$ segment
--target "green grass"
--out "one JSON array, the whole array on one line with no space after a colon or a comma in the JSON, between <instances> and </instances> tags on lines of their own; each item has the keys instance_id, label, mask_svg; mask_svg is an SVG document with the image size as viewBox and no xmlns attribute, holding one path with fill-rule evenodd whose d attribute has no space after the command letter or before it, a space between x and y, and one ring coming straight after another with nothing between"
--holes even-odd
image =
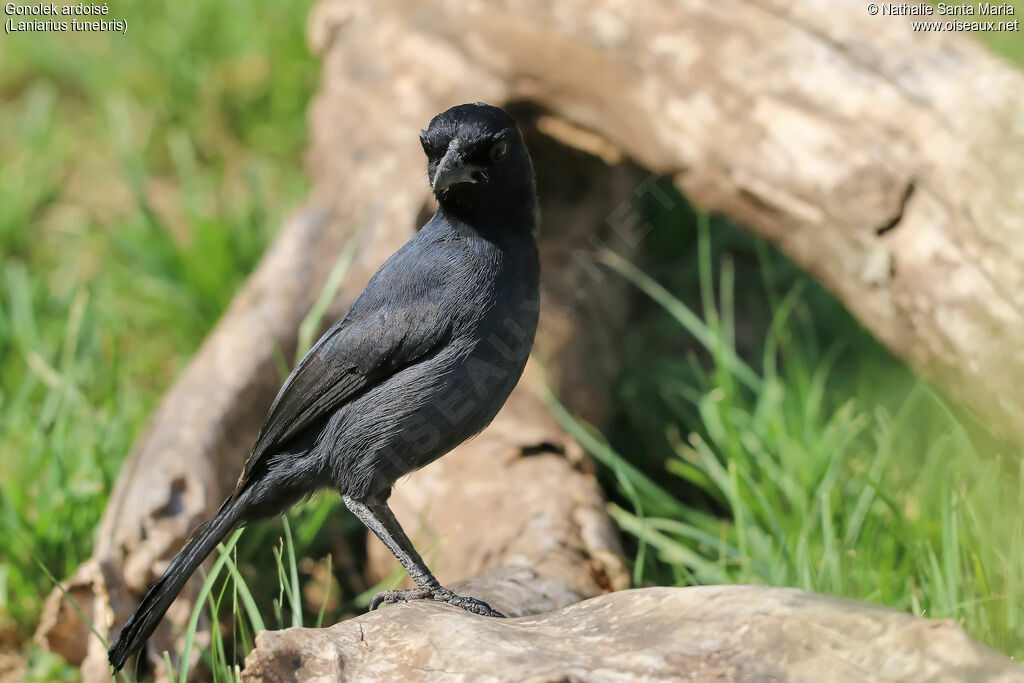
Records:
<instances>
[{"instance_id":1,"label":"green grass","mask_svg":"<svg viewBox=\"0 0 1024 683\"><path fill-rule=\"evenodd\" d=\"M90 554L93 535L120 465L157 399L167 389L252 268L281 220L303 197L307 185L300 165L306 139L305 108L317 82L318 66L304 44L304 22L311 2L230 1L213 3L134 3L112 6L112 12L129 20L128 35L17 34L0 40L0 252L0 471L0 517L0 642L11 644L27 637L36 624L43 596L53 587L36 562L63 578ZM42 680L55 676L49 658L34 654L35 675Z\"/></svg>"},{"instance_id":2,"label":"green grass","mask_svg":"<svg viewBox=\"0 0 1024 683\"><path fill-rule=\"evenodd\" d=\"M627 366L619 392L622 419L611 441L575 421L559 404L551 406L563 424L600 462L607 489L615 495L608 511L629 537L635 583L680 585L738 583L788 586L871 601L924 616L955 618L975 637L1018 658L1024 655L1024 502L1023 453L986 433L879 347L835 302L777 253L721 221L709 231L707 217L699 217L696 241L649 268L671 267L670 292L638 268L609 255L604 259L611 271L633 283L648 300L627 340ZM666 253L657 244L650 253Z\"/></svg>"},{"instance_id":3,"label":"green grass","mask_svg":"<svg viewBox=\"0 0 1024 683\"><path fill-rule=\"evenodd\" d=\"M282 218L304 197L305 110L317 81L317 65L304 46L304 23L312 1L202 0L189 3L131 3L110 7L130 24L127 35L17 34L0 40L0 415L0 647L28 652L28 680L74 679L74 673L27 643L51 583L39 565L64 578L86 557L118 468L159 397L168 388L253 267ZM1021 455L984 433L888 355L835 302L768 247L721 223L698 241L692 213L651 211L656 230L646 241L643 272L607 272L636 282L638 311L625 338L616 428L603 438L559 414L603 463L600 475L613 499L610 511L627 536L637 584L737 581L792 585L866 599L917 613L961 619L972 634L1011 654L1021 655ZM325 623L364 607L372 589L361 581L358 523L330 496L289 515L290 525L261 524L232 539L211 567L203 609L226 626L201 653L217 680L235 680L234 666L261 626ZM982 35L997 51L1021 64L1024 48L1014 37ZM317 308L301 332L304 345L313 340Z\"/></svg>"}]
</instances>

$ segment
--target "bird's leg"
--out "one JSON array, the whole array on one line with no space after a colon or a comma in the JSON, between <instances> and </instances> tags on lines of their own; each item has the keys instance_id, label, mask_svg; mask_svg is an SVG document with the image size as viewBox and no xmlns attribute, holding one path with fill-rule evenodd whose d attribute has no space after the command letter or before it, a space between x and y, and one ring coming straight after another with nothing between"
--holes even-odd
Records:
<instances>
[{"instance_id":1,"label":"bird's leg","mask_svg":"<svg viewBox=\"0 0 1024 683\"><path fill-rule=\"evenodd\" d=\"M371 612L382 603L391 604L413 600L430 598L457 606L471 612L485 616L504 617L501 613L494 610L485 602L471 597L460 596L443 587L432 574L386 503L379 501L357 501L343 494L345 504L367 528L371 530L398 560L418 587L414 589L385 591L374 595L369 608Z\"/></svg>"}]
</instances>

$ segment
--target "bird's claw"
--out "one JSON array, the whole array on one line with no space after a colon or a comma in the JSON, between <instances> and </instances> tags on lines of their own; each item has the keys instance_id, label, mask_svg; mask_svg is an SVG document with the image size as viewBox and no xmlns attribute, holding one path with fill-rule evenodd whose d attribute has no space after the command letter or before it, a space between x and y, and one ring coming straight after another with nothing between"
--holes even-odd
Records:
<instances>
[{"instance_id":1,"label":"bird's claw","mask_svg":"<svg viewBox=\"0 0 1024 683\"><path fill-rule=\"evenodd\" d=\"M375 610L382 604L393 604L407 602L432 597L432 593L429 590L420 588L405 590L389 590L376 593L371 600L368 608L371 612Z\"/></svg>"},{"instance_id":2,"label":"bird's claw","mask_svg":"<svg viewBox=\"0 0 1024 683\"><path fill-rule=\"evenodd\" d=\"M504 618L503 614L493 609L488 603L471 597L458 595L449 590L441 587L435 589L421 588L402 590L391 590L378 593L370 600L369 611L373 611L382 604L392 604L401 603L424 599L432 599L450 604L475 614L483 616Z\"/></svg>"},{"instance_id":3,"label":"bird's claw","mask_svg":"<svg viewBox=\"0 0 1024 683\"><path fill-rule=\"evenodd\" d=\"M434 599L443 601L468 611L482 616L504 618L505 615L495 610L486 602L472 597L464 596L460 596L446 590L447 597L441 597L435 593Z\"/></svg>"}]
</instances>

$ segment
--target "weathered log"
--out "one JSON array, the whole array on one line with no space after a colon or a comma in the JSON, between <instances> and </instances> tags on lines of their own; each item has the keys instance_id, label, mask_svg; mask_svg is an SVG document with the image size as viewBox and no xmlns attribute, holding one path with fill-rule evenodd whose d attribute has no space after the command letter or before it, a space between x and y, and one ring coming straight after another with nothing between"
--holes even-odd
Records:
<instances>
[{"instance_id":1,"label":"weathered log","mask_svg":"<svg viewBox=\"0 0 1024 683\"><path fill-rule=\"evenodd\" d=\"M1024 681L1024 667L968 638L960 626L949 620L927 620L872 605L790 589L747 586L710 586L686 588L645 588L604 595L552 612L506 620L477 617L437 603L402 605L354 618L326 629L291 629L261 633L246 661L242 679L247 682L448 680L523 681L805 681L809 682L932 681ZM488 582L473 580L462 588L503 607L500 594L488 594Z\"/></svg>"},{"instance_id":2,"label":"weathered log","mask_svg":"<svg viewBox=\"0 0 1024 683\"><path fill-rule=\"evenodd\" d=\"M531 101L596 133L648 169L671 176L690 199L768 238L836 295L886 345L953 398L1000 432L1024 444L1024 75L964 35L953 32L911 32L910 17L870 16L862 2L822 0L706 0L684 3L625 3L614 0L458 2L387 1L362 9L349 0L322 0L312 20L314 43L324 56L326 69L321 105L340 112L345 87L355 76L350 45L355 42L382 52L401 53L472 80L480 99ZM365 77L405 79L410 101L445 90L429 67L409 71L375 70ZM324 159L344 141L337 138L316 155Z\"/></svg>"}]
</instances>

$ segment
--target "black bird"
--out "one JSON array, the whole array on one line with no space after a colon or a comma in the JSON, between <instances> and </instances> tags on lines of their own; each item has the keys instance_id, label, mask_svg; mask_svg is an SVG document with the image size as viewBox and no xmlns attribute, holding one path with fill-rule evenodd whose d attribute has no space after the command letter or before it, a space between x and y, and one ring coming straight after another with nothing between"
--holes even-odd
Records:
<instances>
[{"instance_id":1,"label":"black bird","mask_svg":"<svg viewBox=\"0 0 1024 683\"><path fill-rule=\"evenodd\" d=\"M539 219L533 168L524 140L512 117L500 108L480 103L456 106L434 117L420 139L428 160L428 178L440 208L418 233L383 264L346 314L315 345L283 383L234 490L212 518L199 527L123 627L107 656L116 673L128 657L142 648L192 573L231 530L248 522L275 515L319 489L337 489L349 509L383 542L408 572L418 588L379 593L369 607L424 598L442 601L481 615L502 616L483 601L455 594L438 583L386 504L396 479L437 459L488 425L518 382L532 347L539 313L539 264L535 235Z\"/></svg>"}]
</instances>

